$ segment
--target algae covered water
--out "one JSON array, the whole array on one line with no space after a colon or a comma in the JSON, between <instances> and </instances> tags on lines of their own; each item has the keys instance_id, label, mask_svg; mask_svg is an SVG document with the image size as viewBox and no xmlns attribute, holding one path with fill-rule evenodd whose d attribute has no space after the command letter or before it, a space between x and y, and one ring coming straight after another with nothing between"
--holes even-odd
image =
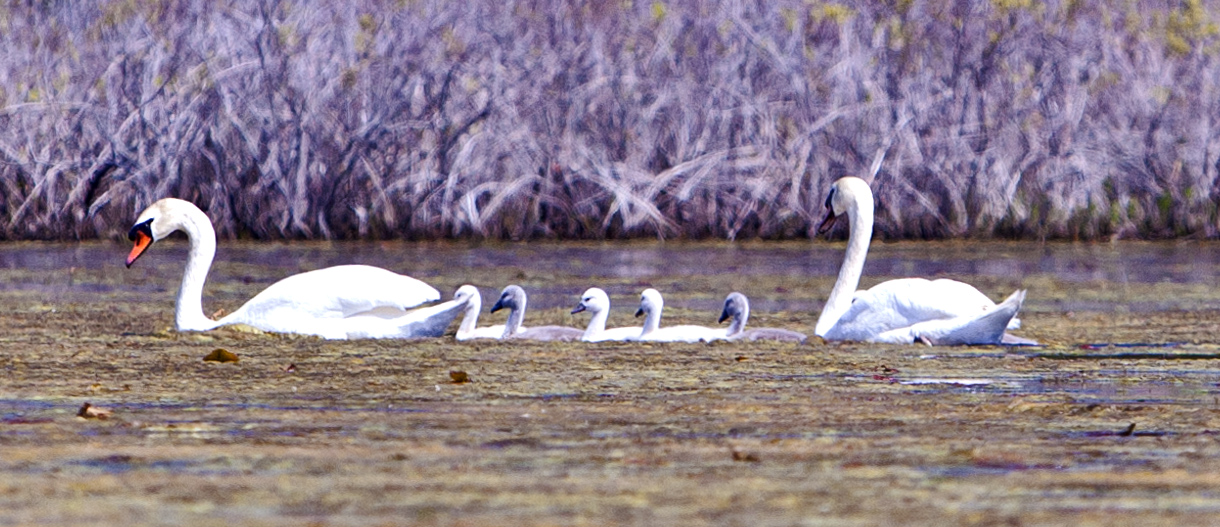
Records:
<instances>
[{"instance_id":1,"label":"algae covered water","mask_svg":"<svg viewBox=\"0 0 1220 527\"><path fill-rule=\"evenodd\" d=\"M0 525L222 523L238 525L459 524L939 524L1135 525L1168 518L1180 523L1206 523L1220 517L1220 397L1219 294L1220 248L1209 243L1057 244L991 243L878 243L873 246L862 286L901 276L953 277L973 284L997 300L1018 287L1030 290L1019 334L1045 343L1034 348L940 348L821 343L573 344L430 341L327 341L230 329L185 335L169 330L185 246L161 243L128 271L121 264L127 248L108 244L4 244L0 254ZM810 331L840 263L840 243L735 244L222 244L205 292L205 310L230 310L282 276L327 265L365 262L417 276L449 294L464 282L478 285L486 301L504 285L518 283L531 293L527 323L583 326L588 318L568 313L582 290L594 284L612 293L611 325L631 325L640 289L654 286L667 296L665 322L715 325L723 295L739 289L752 299L751 325ZM203 362L217 348L237 354L238 362ZM485 314L481 325L503 322L503 313Z\"/></svg>"}]
</instances>

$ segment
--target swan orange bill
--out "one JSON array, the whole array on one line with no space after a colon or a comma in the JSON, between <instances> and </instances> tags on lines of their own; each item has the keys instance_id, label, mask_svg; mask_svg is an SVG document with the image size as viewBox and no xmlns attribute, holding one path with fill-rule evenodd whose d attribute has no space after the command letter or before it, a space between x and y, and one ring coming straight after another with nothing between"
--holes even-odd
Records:
<instances>
[{"instance_id":1,"label":"swan orange bill","mask_svg":"<svg viewBox=\"0 0 1220 527\"><path fill-rule=\"evenodd\" d=\"M148 235L141 231L134 231L134 245L126 260L126 266L129 267L136 261L152 243L152 238Z\"/></svg>"}]
</instances>

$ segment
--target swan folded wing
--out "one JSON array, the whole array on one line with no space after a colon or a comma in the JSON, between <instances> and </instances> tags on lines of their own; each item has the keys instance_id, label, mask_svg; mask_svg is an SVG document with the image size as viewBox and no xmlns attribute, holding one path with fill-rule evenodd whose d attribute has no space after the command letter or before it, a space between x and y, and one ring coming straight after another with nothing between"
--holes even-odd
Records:
<instances>
[{"instance_id":1,"label":"swan folded wing","mask_svg":"<svg viewBox=\"0 0 1220 527\"><path fill-rule=\"evenodd\" d=\"M345 330L344 336L337 338L434 338L443 336L449 327L465 307L466 302L462 300L451 300L443 303L411 311L399 317L389 319L378 317L359 315L345 318L338 321Z\"/></svg>"},{"instance_id":2,"label":"swan folded wing","mask_svg":"<svg viewBox=\"0 0 1220 527\"><path fill-rule=\"evenodd\" d=\"M995 306L993 302L975 288L965 283L947 279L929 280L918 278L903 278L884 282L864 291L857 291L849 308L826 334L826 338L833 340L845 340L887 342L910 341L896 335L882 336L888 332L909 327L917 323L963 317L976 316Z\"/></svg>"},{"instance_id":3,"label":"swan folded wing","mask_svg":"<svg viewBox=\"0 0 1220 527\"><path fill-rule=\"evenodd\" d=\"M510 336L504 337L505 341L512 339L519 340L562 341L579 341L583 335L584 331L575 328L560 326L540 326L531 328L524 328L520 331Z\"/></svg>"},{"instance_id":4,"label":"swan folded wing","mask_svg":"<svg viewBox=\"0 0 1220 527\"><path fill-rule=\"evenodd\" d=\"M728 340L741 341L757 341L761 340L782 341L803 343L807 341L807 335L794 331L777 328L752 328L728 337Z\"/></svg>"},{"instance_id":5,"label":"swan folded wing","mask_svg":"<svg viewBox=\"0 0 1220 527\"><path fill-rule=\"evenodd\" d=\"M500 339L504 337L506 325L502 324L489 326L479 327L470 332L471 333L458 340L481 339Z\"/></svg>"},{"instance_id":6,"label":"swan folded wing","mask_svg":"<svg viewBox=\"0 0 1220 527\"><path fill-rule=\"evenodd\" d=\"M954 318L974 315L997 308L998 304L973 286L959 281L947 279L928 280L918 278L910 279L908 286L915 290L907 296L911 299L924 298L931 300L920 300L921 306L912 307L912 311L938 312L951 315L947 318ZM1020 329L1020 319L1014 316L1008 323L1007 330Z\"/></svg>"},{"instance_id":7,"label":"swan folded wing","mask_svg":"<svg viewBox=\"0 0 1220 527\"><path fill-rule=\"evenodd\" d=\"M588 342L617 341L638 340L643 328L641 327L621 327L602 330L587 338L581 339Z\"/></svg>"},{"instance_id":8,"label":"swan folded wing","mask_svg":"<svg viewBox=\"0 0 1220 527\"><path fill-rule=\"evenodd\" d=\"M657 329L638 339L640 340L666 342L696 342L718 340L728 338L727 329L723 328L711 328L694 325L678 325L676 326L668 326Z\"/></svg>"},{"instance_id":9,"label":"swan folded wing","mask_svg":"<svg viewBox=\"0 0 1220 527\"><path fill-rule=\"evenodd\" d=\"M1006 329L1019 310L1025 297L1025 290L1019 290L1010 295L1005 301L980 315L959 317L953 319L924 322L910 327L913 338L934 345L979 345L1004 343Z\"/></svg>"},{"instance_id":10,"label":"swan folded wing","mask_svg":"<svg viewBox=\"0 0 1220 527\"><path fill-rule=\"evenodd\" d=\"M307 272L287 277L273 284L250 300L245 307L265 311L269 309L293 309L303 317L312 318L343 318L364 313L396 309L402 314L408 309L424 303L439 300L441 296L437 290L419 280L376 267L361 265L341 265ZM267 308L258 308L264 303ZM385 318L386 313L377 313Z\"/></svg>"}]
</instances>

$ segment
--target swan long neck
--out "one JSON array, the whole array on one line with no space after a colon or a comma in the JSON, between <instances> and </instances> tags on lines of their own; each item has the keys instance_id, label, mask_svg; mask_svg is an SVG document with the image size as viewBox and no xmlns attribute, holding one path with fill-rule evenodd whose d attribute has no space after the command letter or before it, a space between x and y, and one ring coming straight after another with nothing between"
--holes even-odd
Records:
<instances>
[{"instance_id":1,"label":"swan long neck","mask_svg":"<svg viewBox=\"0 0 1220 527\"><path fill-rule=\"evenodd\" d=\"M582 338L587 339L592 338L604 332L609 313L608 309L593 312L589 323L582 337Z\"/></svg>"},{"instance_id":2,"label":"swan long neck","mask_svg":"<svg viewBox=\"0 0 1220 527\"><path fill-rule=\"evenodd\" d=\"M220 325L217 321L212 320L205 315L202 306L202 294L207 275L214 258L216 249L216 235L209 218L202 212L196 209L187 211L179 227L188 236L189 250L185 268L176 303L175 314L175 323L178 331L204 331L212 329Z\"/></svg>"},{"instance_id":3,"label":"swan long neck","mask_svg":"<svg viewBox=\"0 0 1220 527\"><path fill-rule=\"evenodd\" d=\"M526 306L526 300L523 298L518 298L510 310L505 326L505 331L502 337L506 338L521 332Z\"/></svg>"},{"instance_id":4,"label":"swan long neck","mask_svg":"<svg viewBox=\"0 0 1220 527\"><path fill-rule=\"evenodd\" d=\"M460 337L464 337L468 335L473 334L477 326L478 319L481 308L481 296L476 293L467 300L465 305L463 317L456 334Z\"/></svg>"},{"instance_id":5,"label":"swan long neck","mask_svg":"<svg viewBox=\"0 0 1220 527\"><path fill-rule=\"evenodd\" d=\"M661 317L661 306L649 306L645 314L645 319L641 335L646 335L659 329Z\"/></svg>"},{"instance_id":6,"label":"swan long neck","mask_svg":"<svg viewBox=\"0 0 1220 527\"><path fill-rule=\"evenodd\" d=\"M744 331L749 315L749 308L747 307L734 312L730 320L730 324L727 331L727 335L730 336L738 334Z\"/></svg>"},{"instance_id":7,"label":"swan long neck","mask_svg":"<svg viewBox=\"0 0 1220 527\"><path fill-rule=\"evenodd\" d=\"M868 251L873 229L873 203L870 195L867 199L857 199L846 211L849 221L849 238L843 263L840 269L837 280L816 323L815 332L818 336L824 336L849 309L858 286Z\"/></svg>"}]
</instances>

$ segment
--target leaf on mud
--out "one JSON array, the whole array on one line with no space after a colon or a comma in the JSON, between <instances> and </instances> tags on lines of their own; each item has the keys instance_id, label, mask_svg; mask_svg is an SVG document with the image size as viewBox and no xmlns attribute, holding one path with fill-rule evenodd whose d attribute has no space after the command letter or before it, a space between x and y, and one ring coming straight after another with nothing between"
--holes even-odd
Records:
<instances>
[{"instance_id":1,"label":"leaf on mud","mask_svg":"<svg viewBox=\"0 0 1220 527\"><path fill-rule=\"evenodd\" d=\"M79 410L77 416L87 419L97 419L104 420L109 418L112 413L110 410L94 406L91 403L85 402Z\"/></svg>"},{"instance_id":2,"label":"leaf on mud","mask_svg":"<svg viewBox=\"0 0 1220 527\"><path fill-rule=\"evenodd\" d=\"M452 383L458 384L471 382L468 375L465 371L453 370L449 372Z\"/></svg>"},{"instance_id":3,"label":"leaf on mud","mask_svg":"<svg viewBox=\"0 0 1220 527\"><path fill-rule=\"evenodd\" d=\"M219 362L223 363L230 362L238 362L240 359L236 354L222 348L217 348L203 358L203 361L208 362Z\"/></svg>"},{"instance_id":4,"label":"leaf on mud","mask_svg":"<svg viewBox=\"0 0 1220 527\"><path fill-rule=\"evenodd\" d=\"M297 366L293 363L291 363L282 370L289 373L295 373L297 370Z\"/></svg>"},{"instance_id":5,"label":"leaf on mud","mask_svg":"<svg viewBox=\"0 0 1220 527\"><path fill-rule=\"evenodd\" d=\"M740 362L749 361L750 359L749 357L742 355L735 357L735 361Z\"/></svg>"},{"instance_id":6,"label":"leaf on mud","mask_svg":"<svg viewBox=\"0 0 1220 527\"><path fill-rule=\"evenodd\" d=\"M754 453L741 451L741 450L735 448L731 450L732 458L734 461L756 463L761 461L760 457Z\"/></svg>"}]
</instances>

